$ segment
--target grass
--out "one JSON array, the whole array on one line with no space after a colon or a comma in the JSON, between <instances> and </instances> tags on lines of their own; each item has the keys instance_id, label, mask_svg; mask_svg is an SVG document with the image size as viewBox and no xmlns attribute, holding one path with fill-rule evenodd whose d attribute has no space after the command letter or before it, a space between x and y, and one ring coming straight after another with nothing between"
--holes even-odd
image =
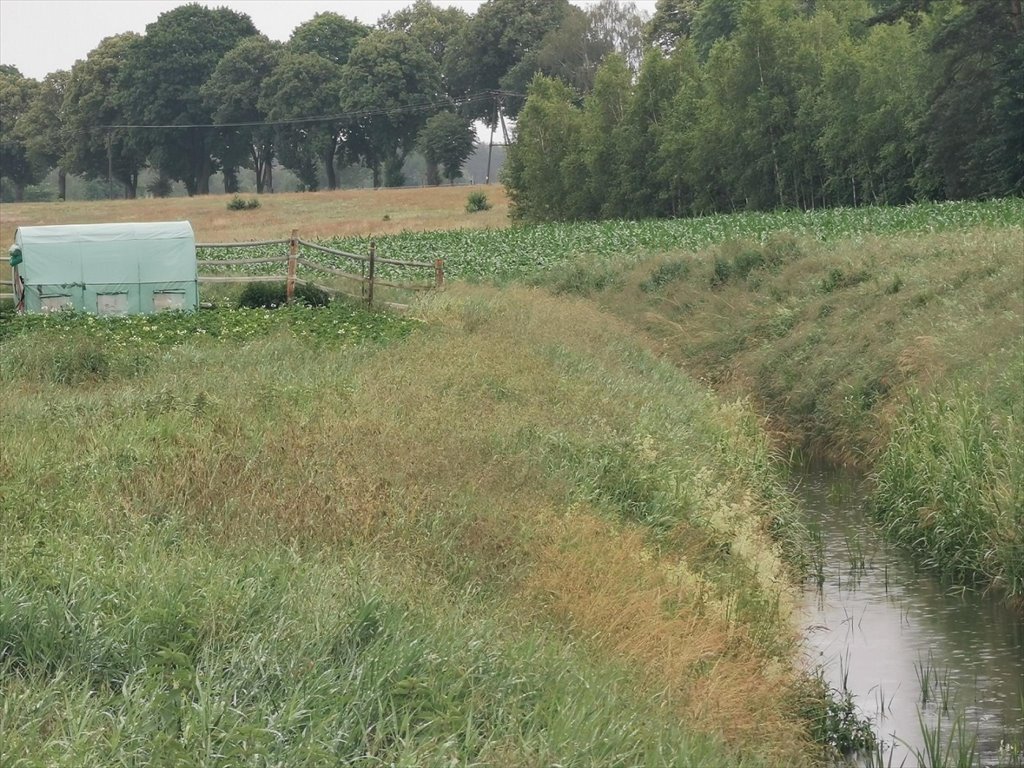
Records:
<instances>
[{"instance_id":1,"label":"grass","mask_svg":"<svg viewBox=\"0 0 1024 768\"><path fill-rule=\"evenodd\" d=\"M873 504L889 534L956 581L995 587L1013 599L1024 595L1024 391L1019 384L1024 378L1024 232L1017 221L1015 227L997 223L928 234L852 235L829 242L780 234L763 241L730 241L691 255L666 255L619 271L618 288L595 294L601 304L647 332L658 350L729 395L751 394L780 438L825 458L875 471Z\"/></svg>"},{"instance_id":2,"label":"grass","mask_svg":"<svg viewBox=\"0 0 1024 768\"><path fill-rule=\"evenodd\" d=\"M281 193L258 196L259 209L229 212L226 208L232 195L214 195L189 198L53 202L49 203L4 203L0 211L0 243L12 243L16 227L76 223L190 220L199 242L227 242L287 238L294 227L305 240L348 235L377 235L414 230L435 230L466 227L504 227L507 220L507 204L503 186L478 186L493 204L492 210L470 214L465 211L466 190L465 186L410 189L346 190L311 193Z\"/></svg>"},{"instance_id":3,"label":"grass","mask_svg":"<svg viewBox=\"0 0 1024 768\"><path fill-rule=\"evenodd\" d=\"M805 541L757 419L744 402L723 402L644 350L641 337L586 303L525 289L458 289L422 305L420 320L371 343L304 337L290 314L278 314L276 331L217 336L175 333L187 317L151 317L153 343L118 345L114 322L51 318L3 337L0 381L13 404L0 415L0 526L0 595L0 761L4 764L354 764L801 765L815 755L792 652L793 570ZM108 361L105 376L83 361L84 375L47 375L64 349L95 348ZM329 325L335 308L303 311ZM363 314L355 324L383 321Z\"/></svg>"}]
</instances>

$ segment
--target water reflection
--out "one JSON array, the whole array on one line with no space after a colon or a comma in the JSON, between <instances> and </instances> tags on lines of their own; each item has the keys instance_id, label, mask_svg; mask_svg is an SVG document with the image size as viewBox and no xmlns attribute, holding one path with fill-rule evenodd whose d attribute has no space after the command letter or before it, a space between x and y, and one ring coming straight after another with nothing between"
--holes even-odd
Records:
<instances>
[{"instance_id":1,"label":"water reflection","mask_svg":"<svg viewBox=\"0 0 1024 768\"><path fill-rule=\"evenodd\" d=\"M968 742L977 734L975 766L1024 766L1018 750L1024 745L1024 623L995 599L969 591L952 591L930 573L916 568L905 551L890 546L878 536L864 509L865 488L859 479L832 471L809 470L799 475L797 489L807 510L809 523L820 532L824 568L804 594L806 653L810 660L823 666L831 686L850 691L863 714L870 717L885 745L884 765L917 767L916 753L927 753L922 724L931 731L940 723L942 748L957 753L956 737L947 749L953 723L965 724Z\"/></svg>"}]
</instances>

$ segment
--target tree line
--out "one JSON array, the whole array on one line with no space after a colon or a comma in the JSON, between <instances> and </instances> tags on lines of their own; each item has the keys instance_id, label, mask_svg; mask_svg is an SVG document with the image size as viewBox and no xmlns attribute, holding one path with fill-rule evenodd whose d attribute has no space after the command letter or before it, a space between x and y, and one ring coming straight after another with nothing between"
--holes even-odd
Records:
<instances>
[{"instance_id":1,"label":"tree line","mask_svg":"<svg viewBox=\"0 0 1024 768\"><path fill-rule=\"evenodd\" d=\"M899 204L921 199L957 199L1015 195L1024 193L1024 29L1020 0L661 0L646 30L649 46L637 74L623 57L610 54L593 76L593 87L585 93L562 78L534 75L503 173L516 216L537 220L698 215L732 210Z\"/></svg>"},{"instance_id":2,"label":"tree line","mask_svg":"<svg viewBox=\"0 0 1024 768\"><path fill-rule=\"evenodd\" d=\"M403 161L415 150L425 158L429 184L457 178L475 143L474 120L496 125L502 113L514 115L522 103L521 94L537 71L558 77L584 92L590 88L599 63L612 51L638 63L643 43L643 20L633 4L606 0L582 9L564 0L486 0L474 14L420 0L370 26L334 13L321 13L295 28L287 42L276 42L259 33L248 16L226 8L183 5L162 14L140 34L128 32L107 38L68 71L53 72L38 82L11 66L0 66L0 178L14 199L56 167L63 200L67 174L114 181L127 199L137 196L140 173L150 167L158 177L146 192L163 196L179 181L190 195L208 194L211 175L222 174L226 192L237 191L240 168L252 170L258 192L273 192L275 166L292 170L306 189L337 188L339 170L356 165L371 170L374 185L401 185Z\"/></svg>"}]
</instances>

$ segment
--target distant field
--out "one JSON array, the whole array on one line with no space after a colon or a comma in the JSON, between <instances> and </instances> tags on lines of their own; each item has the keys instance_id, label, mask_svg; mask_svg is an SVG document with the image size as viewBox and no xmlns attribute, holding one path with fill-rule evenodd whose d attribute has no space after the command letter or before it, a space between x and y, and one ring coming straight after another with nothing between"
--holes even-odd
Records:
<instances>
[{"instance_id":1,"label":"distant field","mask_svg":"<svg viewBox=\"0 0 1024 768\"><path fill-rule=\"evenodd\" d=\"M507 199L501 185L477 185L472 189L485 192L493 207L490 211L468 214L464 209L469 189L465 186L407 189L355 190L309 193L290 193L259 196L261 208L250 211L230 211L225 207L232 196L220 195L188 198L7 204L0 205L0 242L5 246L12 242L17 227L25 225L175 220L189 219L200 241L247 240L285 237L295 227L303 238L322 238L350 235L372 235L413 230L439 230L468 227L476 228L501 227L507 224Z\"/></svg>"}]
</instances>

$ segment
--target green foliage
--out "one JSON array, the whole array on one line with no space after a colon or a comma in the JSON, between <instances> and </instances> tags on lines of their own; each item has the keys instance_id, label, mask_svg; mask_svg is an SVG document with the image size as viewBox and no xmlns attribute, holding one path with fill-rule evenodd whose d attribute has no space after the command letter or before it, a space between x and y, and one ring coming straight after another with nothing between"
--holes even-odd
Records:
<instances>
[{"instance_id":1,"label":"green foliage","mask_svg":"<svg viewBox=\"0 0 1024 768\"><path fill-rule=\"evenodd\" d=\"M127 65L120 71L119 84L122 103L131 122L142 124L208 124L213 122L212 111L201 96L200 89L214 72L221 58L245 38L258 34L250 18L227 8L210 9L198 4L188 4L165 12L147 26L146 35L127 47ZM176 131L148 131L139 133L137 141L146 148L149 159L171 178L183 182L190 195L208 193L210 175L218 168L216 132L203 128L189 128Z\"/></svg>"},{"instance_id":2,"label":"green foliage","mask_svg":"<svg viewBox=\"0 0 1024 768\"><path fill-rule=\"evenodd\" d=\"M26 142L26 122L31 122L30 108L41 87L37 81L24 77L15 67L5 67L0 73L0 112L3 116L0 126L0 176L13 182L15 189L15 199L19 201L23 198L25 187L37 181L41 175L38 165L32 162Z\"/></svg>"},{"instance_id":3,"label":"green foliage","mask_svg":"<svg viewBox=\"0 0 1024 768\"><path fill-rule=\"evenodd\" d=\"M376 241L379 256L430 263L437 258L444 259L447 278L505 281L544 273L585 256L620 264L659 253L696 251L728 242L756 243L768 264L779 265L798 258L803 252L795 239L830 243L853 237L954 231L974 228L1016 226L1024 216L1024 200L1014 198L976 203L929 203L909 206L822 210L806 213L796 211L705 216L693 219L536 224L497 229L397 233L388 235L336 237L324 242L330 247L352 253L367 253L371 239ZM329 266L349 269L349 261L319 253L316 258ZM400 277L402 273L383 263L378 266L380 276ZM203 259L223 258L223 251L210 251L200 254ZM265 255L280 256L280 250L268 247ZM272 274L280 268L270 264L262 274Z\"/></svg>"},{"instance_id":4,"label":"green foliage","mask_svg":"<svg viewBox=\"0 0 1024 768\"><path fill-rule=\"evenodd\" d=\"M250 210L259 208L261 204L258 198L252 197L254 198L245 199L236 194L226 204L226 208L233 211L242 210Z\"/></svg>"},{"instance_id":5,"label":"green foliage","mask_svg":"<svg viewBox=\"0 0 1024 768\"><path fill-rule=\"evenodd\" d=\"M242 342L282 333L315 343L346 344L369 342L386 342L404 337L418 327L417 321L384 312L371 311L354 302L336 301L325 307L322 294L315 291L302 291L302 300L291 306L280 304L275 312L250 308L204 310L194 313L167 313L106 318L83 314L25 315L9 318L0 328L0 340L5 346L5 357L0 362L0 379L9 381L21 377L35 381L74 382L118 376L133 376L146 369L154 355L161 349L189 343ZM60 342L61 338L72 339L75 344Z\"/></svg>"},{"instance_id":6,"label":"green foliage","mask_svg":"<svg viewBox=\"0 0 1024 768\"><path fill-rule=\"evenodd\" d=\"M641 290L648 293L657 291L675 281L685 278L689 273L691 263L689 259L678 259L660 265L651 272L648 278L639 284Z\"/></svg>"},{"instance_id":7,"label":"green foliage","mask_svg":"<svg viewBox=\"0 0 1024 768\"><path fill-rule=\"evenodd\" d=\"M285 306L287 302L286 283L257 282L246 285L238 298L238 307L255 309L259 308L272 309ZM327 293L313 285L305 283L297 283L295 287L294 296L295 303L312 307L327 306L330 302L330 297Z\"/></svg>"},{"instance_id":8,"label":"green foliage","mask_svg":"<svg viewBox=\"0 0 1024 768\"><path fill-rule=\"evenodd\" d=\"M334 62L314 54L288 52L283 54L264 83L258 106L271 120L284 121L305 117L311 114L329 115L338 113L337 96L342 86L342 68ZM329 122L324 121L305 126L283 126L277 133L277 150L282 163L297 175L309 191L315 191L319 187L318 163L325 169L329 189L336 189L335 159L342 142L342 134L348 126L341 121Z\"/></svg>"},{"instance_id":9,"label":"green foliage","mask_svg":"<svg viewBox=\"0 0 1024 768\"><path fill-rule=\"evenodd\" d=\"M588 191L585 164L581 154L582 112L572 104L573 98L569 87L556 80L538 74L529 87L529 97L521 114L516 142L509 148L502 176L509 193L511 215L516 218L544 221L572 218L580 213Z\"/></svg>"},{"instance_id":10,"label":"green foliage","mask_svg":"<svg viewBox=\"0 0 1024 768\"><path fill-rule=\"evenodd\" d=\"M293 53L317 55L340 67L346 64L353 50L360 40L370 34L370 28L357 21L332 12L319 12L314 14L313 18L295 27L289 39L288 47Z\"/></svg>"},{"instance_id":11,"label":"green foliage","mask_svg":"<svg viewBox=\"0 0 1024 768\"><path fill-rule=\"evenodd\" d=\"M417 136L424 127L429 113L411 107L429 103L435 104L442 101L443 93L441 70L429 51L409 33L375 30L356 44L342 72L340 95L340 106L343 111L368 112L359 122L364 141L359 150L369 167L374 169L375 186L380 186L380 166L387 161L397 161L399 171L403 157L414 148Z\"/></svg>"},{"instance_id":12,"label":"green foliage","mask_svg":"<svg viewBox=\"0 0 1024 768\"><path fill-rule=\"evenodd\" d=\"M854 753L869 754L875 747L877 740L870 721L860 713L850 691L841 691L829 685L820 674L809 679L797 697L802 716L811 724L811 735L815 743L823 746L830 760L839 761Z\"/></svg>"},{"instance_id":13,"label":"green foliage","mask_svg":"<svg viewBox=\"0 0 1024 768\"><path fill-rule=\"evenodd\" d=\"M444 166L443 177L452 182L462 176L462 166L476 148L476 135L472 125L469 121L453 112L443 111L429 118L417 136L416 145L429 165Z\"/></svg>"},{"instance_id":14,"label":"green foliage","mask_svg":"<svg viewBox=\"0 0 1024 768\"><path fill-rule=\"evenodd\" d=\"M457 96L499 89L523 91L536 70L536 62L530 55L540 47L546 34L557 27L570 11L569 0L490 0L483 3L451 43L445 55L444 68L451 95ZM493 103L478 102L469 107L473 117L485 119L492 126L498 118L493 112ZM513 98L505 106L514 117L521 103Z\"/></svg>"},{"instance_id":15,"label":"green foliage","mask_svg":"<svg viewBox=\"0 0 1024 768\"><path fill-rule=\"evenodd\" d=\"M214 71L201 89L201 94L212 112L215 123L258 123L268 120L268 104L261 101L264 86L283 52L283 46L262 36L255 36L244 39L221 59ZM230 144L239 151L230 153L232 162L241 162L255 171L257 193L263 193L269 181L274 154L274 132L272 128L256 125L232 131L234 140Z\"/></svg>"},{"instance_id":16,"label":"green foliage","mask_svg":"<svg viewBox=\"0 0 1024 768\"><path fill-rule=\"evenodd\" d=\"M874 506L891 538L912 546L929 564L963 584L978 580L997 585L1011 595L1024 596L1024 485L1024 406L1020 394L1020 381L1024 379L1024 357L1019 356L997 377L1008 403L1000 403L996 392L974 392L961 385L928 395L913 391L894 428L889 446L879 460Z\"/></svg>"},{"instance_id":17,"label":"green foliage","mask_svg":"<svg viewBox=\"0 0 1024 768\"><path fill-rule=\"evenodd\" d=\"M636 78L611 56L595 77L594 91L580 110L578 96L570 90L532 89L517 126L520 137L543 144L543 152L527 147L511 153L512 168L504 179L517 216L532 220L699 215L707 212L796 208L807 210L836 205L903 204L917 199L980 198L1018 194L1024 179L1024 99L1016 86L1024 59L1020 21L1011 17L1012 3L934 3L914 20L879 25L870 2L800 4L785 0L742 2L738 0L661 0L647 33L657 45L647 52ZM992 43L981 43L990 30L996 30ZM550 128L561 122L567 130L561 135Z\"/></svg>"},{"instance_id":18,"label":"green foliage","mask_svg":"<svg viewBox=\"0 0 1024 768\"><path fill-rule=\"evenodd\" d=\"M136 197L139 173L146 162L146 149L138 144L134 133L126 130L102 131L99 126L130 123L128 105L123 90L130 51L141 42L141 35L127 32L106 38L83 59L72 67L63 104L64 143L65 155L63 159L69 172L80 174L92 179L106 178L109 168L114 178L124 187L126 197Z\"/></svg>"},{"instance_id":19,"label":"green foliage","mask_svg":"<svg viewBox=\"0 0 1024 768\"><path fill-rule=\"evenodd\" d=\"M480 191L474 191L469 193L465 208L467 212L472 213L491 209L492 205L487 199L486 194Z\"/></svg>"}]
</instances>

